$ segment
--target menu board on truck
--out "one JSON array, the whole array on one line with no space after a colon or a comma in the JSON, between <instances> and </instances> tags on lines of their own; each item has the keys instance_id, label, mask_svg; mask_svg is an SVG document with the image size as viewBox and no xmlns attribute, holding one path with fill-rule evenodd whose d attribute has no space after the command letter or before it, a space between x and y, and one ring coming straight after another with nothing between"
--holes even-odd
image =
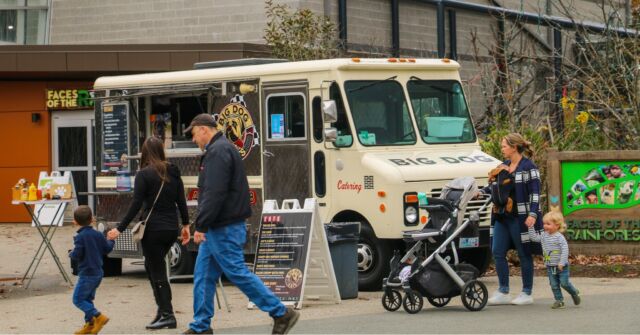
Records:
<instances>
[{"instance_id":1,"label":"menu board on truck","mask_svg":"<svg viewBox=\"0 0 640 335\"><path fill-rule=\"evenodd\" d=\"M102 163L101 172L119 171L128 169L127 161L123 159L123 155L128 155L128 149L129 145L128 136L128 124L129 104L126 102L110 103L103 105L102 122Z\"/></svg>"}]
</instances>

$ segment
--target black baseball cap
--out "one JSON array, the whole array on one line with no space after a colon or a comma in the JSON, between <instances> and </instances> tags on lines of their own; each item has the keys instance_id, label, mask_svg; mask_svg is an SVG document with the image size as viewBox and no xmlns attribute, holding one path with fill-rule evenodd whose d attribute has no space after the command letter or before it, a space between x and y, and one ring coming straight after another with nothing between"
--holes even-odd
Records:
<instances>
[{"instance_id":1,"label":"black baseball cap","mask_svg":"<svg viewBox=\"0 0 640 335\"><path fill-rule=\"evenodd\" d=\"M184 130L185 134L190 134L193 127L198 126L217 127L217 123L211 114L202 113L194 117L189 126L189 127Z\"/></svg>"}]
</instances>

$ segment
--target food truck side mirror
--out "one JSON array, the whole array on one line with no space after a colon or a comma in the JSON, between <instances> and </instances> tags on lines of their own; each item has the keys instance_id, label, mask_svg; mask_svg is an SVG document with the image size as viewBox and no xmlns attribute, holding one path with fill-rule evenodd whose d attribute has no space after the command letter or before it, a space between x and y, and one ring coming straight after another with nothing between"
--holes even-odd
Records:
<instances>
[{"instance_id":1,"label":"food truck side mirror","mask_svg":"<svg viewBox=\"0 0 640 335\"><path fill-rule=\"evenodd\" d=\"M337 122L337 108L336 104L334 100L327 100L322 102L322 109L324 121L326 123L330 123Z\"/></svg>"},{"instance_id":2,"label":"food truck side mirror","mask_svg":"<svg viewBox=\"0 0 640 335\"><path fill-rule=\"evenodd\" d=\"M324 134L325 142L335 142L337 139L337 128L333 127L329 127L331 128L325 128L324 130Z\"/></svg>"}]
</instances>

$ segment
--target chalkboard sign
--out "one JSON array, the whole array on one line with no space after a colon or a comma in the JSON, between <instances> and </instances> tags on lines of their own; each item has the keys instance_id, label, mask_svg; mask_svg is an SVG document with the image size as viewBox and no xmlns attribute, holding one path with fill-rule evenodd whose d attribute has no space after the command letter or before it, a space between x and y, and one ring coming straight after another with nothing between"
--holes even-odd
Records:
<instances>
[{"instance_id":1,"label":"chalkboard sign","mask_svg":"<svg viewBox=\"0 0 640 335\"><path fill-rule=\"evenodd\" d=\"M104 104L102 110L102 164L101 171L103 172L128 170L128 164L122 160L122 156L129 154L128 149L129 145L128 136L128 124L129 104L125 102L117 103Z\"/></svg>"},{"instance_id":2,"label":"chalkboard sign","mask_svg":"<svg viewBox=\"0 0 640 335\"><path fill-rule=\"evenodd\" d=\"M270 289L284 302L298 302L301 296L310 238L312 217L312 212L289 212L291 213L263 214L254 265L254 273L261 278L265 285Z\"/></svg>"},{"instance_id":3,"label":"chalkboard sign","mask_svg":"<svg viewBox=\"0 0 640 335\"><path fill-rule=\"evenodd\" d=\"M297 199L288 199L283 201L282 209L279 209L275 200L264 200L257 250L254 262L254 272L273 293L286 305L292 305L296 308L302 308L302 304L309 304L340 303L340 297L325 230L319 220L316 199L308 198L301 209ZM250 302L248 308L255 308L254 304Z\"/></svg>"}]
</instances>

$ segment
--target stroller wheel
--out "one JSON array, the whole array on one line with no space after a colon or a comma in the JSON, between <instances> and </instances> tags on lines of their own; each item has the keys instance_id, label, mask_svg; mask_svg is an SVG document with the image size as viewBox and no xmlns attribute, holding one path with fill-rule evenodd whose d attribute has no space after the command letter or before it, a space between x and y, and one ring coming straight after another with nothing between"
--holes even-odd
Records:
<instances>
[{"instance_id":1,"label":"stroller wheel","mask_svg":"<svg viewBox=\"0 0 640 335\"><path fill-rule=\"evenodd\" d=\"M438 308L446 306L450 301L452 299L449 297L445 297L437 298L427 297L428 302L433 306Z\"/></svg>"},{"instance_id":2,"label":"stroller wheel","mask_svg":"<svg viewBox=\"0 0 640 335\"><path fill-rule=\"evenodd\" d=\"M423 305L423 300L422 296L418 294L413 291L407 291L403 299L403 307L407 313L413 314L417 313L422 309Z\"/></svg>"},{"instance_id":3,"label":"stroller wheel","mask_svg":"<svg viewBox=\"0 0 640 335\"><path fill-rule=\"evenodd\" d=\"M471 280L464 285L462 289L461 296L463 304L468 310L473 311L478 311L484 308L488 300L488 292L486 286L482 282L475 280Z\"/></svg>"},{"instance_id":4,"label":"stroller wheel","mask_svg":"<svg viewBox=\"0 0 640 335\"><path fill-rule=\"evenodd\" d=\"M389 290L385 291L382 297L382 304L385 309L392 312L397 310L401 307L402 303L402 298L401 293L395 290Z\"/></svg>"}]
</instances>

